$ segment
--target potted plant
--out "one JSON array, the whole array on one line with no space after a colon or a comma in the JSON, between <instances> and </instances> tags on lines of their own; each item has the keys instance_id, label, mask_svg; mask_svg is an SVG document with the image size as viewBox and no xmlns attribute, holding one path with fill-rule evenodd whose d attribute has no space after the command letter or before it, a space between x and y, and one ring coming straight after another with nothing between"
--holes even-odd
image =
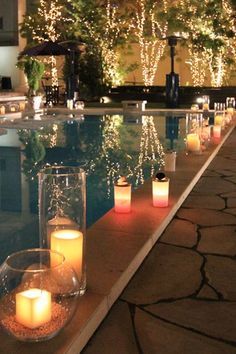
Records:
<instances>
[{"instance_id":1,"label":"potted plant","mask_svg":"<svg viewBox=\"0 0 236 354\"><path fill-rule=\"evenodd\" d=\"M28 56L26 56L18 60L17 67L22 70L23 70L27 80L29 90L28 91L28 97L32 98L32 102L34 110L35 109L39 109L42 100L42 96L40 94L39 89L40 85L40 81L44 73L45 67L43 63L36 59Z\"/></svg>"}]
</instances>

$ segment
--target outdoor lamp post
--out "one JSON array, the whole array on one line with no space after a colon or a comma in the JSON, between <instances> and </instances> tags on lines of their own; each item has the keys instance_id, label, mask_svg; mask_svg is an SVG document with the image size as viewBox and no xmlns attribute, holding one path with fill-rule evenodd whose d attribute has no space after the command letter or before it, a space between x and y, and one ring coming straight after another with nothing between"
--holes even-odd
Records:
<instances>
[{"instance_id":1,"label":"outdoor lamp post","mask_svg":"<svg viewBox=\"0 0 236 354\"><path fill-rule=\"evenodd\" d=\"M168 44L170 47L171 68L172 69L170 73L166 75L166 107L169 108L174 108L178 107L179 87L179 76L178 74L174 72L174 65L175 47L177 44L178 39L182 39L182 37L174 35L164 37L163 40L168 40Z\"/></svg>"}]
</instances>

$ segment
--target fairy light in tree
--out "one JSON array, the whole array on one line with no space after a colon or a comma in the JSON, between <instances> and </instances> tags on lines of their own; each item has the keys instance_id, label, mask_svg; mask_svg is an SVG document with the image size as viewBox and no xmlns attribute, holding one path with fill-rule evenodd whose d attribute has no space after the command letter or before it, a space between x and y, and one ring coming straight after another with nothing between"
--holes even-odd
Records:
<instances>
[{"instance_id":1,"label":"fairy light in tree","mask_svg":"<svg viewBox=\"0 0 236 354\"><path fill-rule=\"evenodd\" d=\"M58 30L59 24L72 22L71 20L63 15L63 9L64 5L60 4L60 0L40 0L37 12L34 16L26 16L22 24L23 32L30 34L31 40L34 42L39 43L44 42L49 40L54 42L59 40L62 36L62 32ZM52 77L52 85L58 85L58 76L56 58L52 56L43 60L46 62L50 68L50 73L47 74Z\"/></svg>"},{"instance_id":2,"label":"fairy light in tree","mask_svg":"<svg viewBox=\"0 0 236 354\"><path fill-rule=\"evenodd\" d=\"M184 16L180 10L179 18L185 25L188 28L191 35L191 40L189 46L190 59L189 62L194 84L202 85L205 82L199 77L196 69L198 60L197 58L204 58L202 64L207 63L207 66L201 65L201 72L204 77L208 71L210 75L212 86L222 86L227 73L227 62L229 58L235 57L236 52L235 45L235 35L228 35L230 31L235 34L236 33L235 18L233 15L233 10L229 0L223 0L217 4L216 11L209 12L209 1L207 0L197 3L194 6L190 0L180 0L180 7L183 9L187 9L187 16ZM215 43L215 48L204 42L204 39L213 44ZM216 27L215 23L219 23ZM200 10L201 15L198 14ZM194 54L195 60L193 57Z\"/></svg>"},{"instance_id":3,"label":"fairy light in tree","mask_svg":"<svg viewBox=\"0 0 236 354\"><path fill-rule=\"evenodd\" d=\"M144 166L148 164L150 168L151 176L153 176L158 164L160 168L164 166L164 152L163 147L158 137L158 134L154 122L154 116L142 116L142 129L140 143L140 149L137 166L135 167L136 185L143 184L144 182Z\"/></svg>"},{"instance_id":4,"label":"fairy light in tree","mask_svg":"<svg viewBox=\"0 0 236 354\"><path fill-rule=\"evenodd\" d=\"M117 51L117 44L121 35L127 37L128 33L125 34L123 31L125 25L125 21L121 19L121 17L118 11L118 7L113 5L110 0L106 1L105 11L101 19L103 23L102 29L102 33L99 31L97 29L96 23L91 19L83 21L89 33L89 36L95 40L101 54L103 70L105 78L105 82L109 82L113 86L121 84L123 79L119 72L120 66L120 58Z\"/></svg>"},{"instance_id":5,"label":"fairy light in tree","mask_svg":"<svg viewBox=\"0 0 236 354\"><path fill-rule=\"evenodd\" d=\"M167 34L168 26L167 21L161 22L157 20L156 16L159 6L163 8L164 12L167 12L167 1L163 0L162 2L154 3L150 9L147 5L147 0L137 0L136 5L137 10L135 16L135 22L132 27L133 31L137 38L140 49L140 56L144 85L147 86L153 85L159 62L163 54L166 45L165 41L160 40L161 37L165 37Z\"/></svg>"}]
</instances>

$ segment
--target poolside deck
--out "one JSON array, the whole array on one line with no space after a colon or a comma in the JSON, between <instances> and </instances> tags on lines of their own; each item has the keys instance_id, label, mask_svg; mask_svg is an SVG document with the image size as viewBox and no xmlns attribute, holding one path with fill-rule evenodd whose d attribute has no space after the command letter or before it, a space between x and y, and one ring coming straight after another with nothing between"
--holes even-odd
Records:
<instances>
[{"instance_id":1,"label":"poolside deck","mask_svg":"<svg viewBox=\"0 0 236 354\"><path fill-rule=\"evenodd\" d=\"M200 353L209 354L236 353L235 315L236 284L234 277L235 269L234 258L236 251L236 187L236 167L234 163L236 159L236 132L232 127L225 137L226 141L220 151L220 145L213 146L202 155L192 156L178 156L176 172L170 174L171 181L170 204L168 208L159 209L152 207L150 181L136 192L133 199L133 209L131 215L117 215L112 210L88 230L88 258L88 289L85 295L79 300L77 313L71 322L60 335L49 341L41 343L20 343L0 332L1 349L4 353L11 354L45 353L50 354L95 354L162 353L190 354ZM101 326L95 331L101 322Z\"/></svg>"},{"instance_id":2,"label":"poolside deck","mask_svg":"<svg viewBox=\"0 0 236 354\"><path fill-rule=\"evenodd\" d=\"M236 353L236 237L236 131L234 131L208 167L156 244L153 249L117 301L109 314L96 333L82 352L84 354L114 354L139 353L150 354L200 354L230 354Z\"/></svg>"}]
</instances>

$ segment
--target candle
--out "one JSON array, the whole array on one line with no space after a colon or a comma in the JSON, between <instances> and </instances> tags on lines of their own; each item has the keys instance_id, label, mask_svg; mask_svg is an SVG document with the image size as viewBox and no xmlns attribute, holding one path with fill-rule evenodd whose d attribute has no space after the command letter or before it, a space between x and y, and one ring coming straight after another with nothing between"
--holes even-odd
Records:
<instances>
[{"instance_id":1,"label":"candle","mask_svg":"<svg viewBox=\"0 0 236 354\"><path fill-rule=\"evenodd\" d=\"M3 104L0 108L0 114L3 114L4 116L6 109L5 111L5 107Z\"/></svg>"},{"instance_id":2,"label":"candle","mask_svg":"<svg viewBox=\"0 0 236 354\"><path fill-rule=\"evenodd\" d=\"M129 213L131 210L131 185L127 182L126 177L120 177L114 187L114 196L115 208L115 212L120 213Z\"/></svg>"},{"instance_id":3,"label":"candle","mask_svg":"<svg viewBox=\"0 0 236 354\"><path fill-rule=\"evenodd\" d=\"M195 112L199 110L199 105L197 104L193 104L191 107L191 111L194 111Z\"/></svg>"},{"instance_id":4,"label":"candle","mask_svg":"<svg viewBox=\"0 0 236 354\"><path fill-rule=\"evenodd\" d=\"M164 166L165 170L165 171L169 171L174 172L176 168L176 152L172 151L169 152L166 152L164 158L165 168Z\"/></svg>"},{"instance_id":5,"label":"candle","mask_svg":"<svg viewBox=\"0 0 236 354\"><path fill-rule=\"evenodd\" d=\"M232 117L234 114L234 108L232 107L227 107L227 113L231 115Z\"/></svg>"},{"instance_id":6,"label":"candle","mask_svg":"<svg viewBox=\"0 0 236 354\"><path fill-rule=\"evenodd\" d=\"M166 207L168 206L169 190L169 178L166 177L164 173L157 173L156 177L153 179L152 184L153 205L155 207Z\"/></svg>"},{"instance_id":7,"label":"candle","mask_svg":"<svg viewBox=\"0 0 236 354\"><path fill-rule=\"evenodd\" d=\"M82 272L83 250L83 233L77 230L69 229L61 229L51 232L51 249L59 252L63 254L65 258L71 265L74 269L77 275L79 280L80 280ZM56 265L53 255L52 254L51 261L51 265L54 266Z\"/></svg>"},{"instance_id":8,"label":"candle","mask_svg":"<svg viewBox=\"0 0 236 354\"><path fill-rule=\"evenodd\" d=\"M216 138L220 138L221 136L221 125L214 125L213 128L213 137Z\"/></svg>"},{"instance_id":9,"label":"candle","mask_svg":"<svg viewBox=\"0 0 236 354\"><path fill-rule=\"evenodd\" d=\"M214 124L217 125L223 125L223 118L224 118L223 114L216 114L214 118Z\"/></svg>"},{"instance_id":10,"label":"candle","mask_svg":"<svg viewBox=\"0 0 236 354\"><path fill-rule=\"evenodd\" d=\"M191 133L187 135L187 150L190 152L199 152L200 150L200 139L198 134L194 133Z\"/></svg>"},{"instance_id":11,"label":"candle","mask_svg":"<svg viewBox=\"0 0 236 354\"><path fill-rule=\"evenodd\" d=\"M205 102L203 104L203 110L209 110L209 103Z\"/></svg>"},{"instance_id":12,"label":"candle","mask_svg":"<svg viewBox=\"0 0 236 354\"><path fill-rule=\"evenodd\" d=\"M16 294L16 321L21 324L28 328L33 329L38 327L50 321L51 319L51 293L45 290L37 289L38 288L33 288Z\"/></svg>"}]
</instances>

